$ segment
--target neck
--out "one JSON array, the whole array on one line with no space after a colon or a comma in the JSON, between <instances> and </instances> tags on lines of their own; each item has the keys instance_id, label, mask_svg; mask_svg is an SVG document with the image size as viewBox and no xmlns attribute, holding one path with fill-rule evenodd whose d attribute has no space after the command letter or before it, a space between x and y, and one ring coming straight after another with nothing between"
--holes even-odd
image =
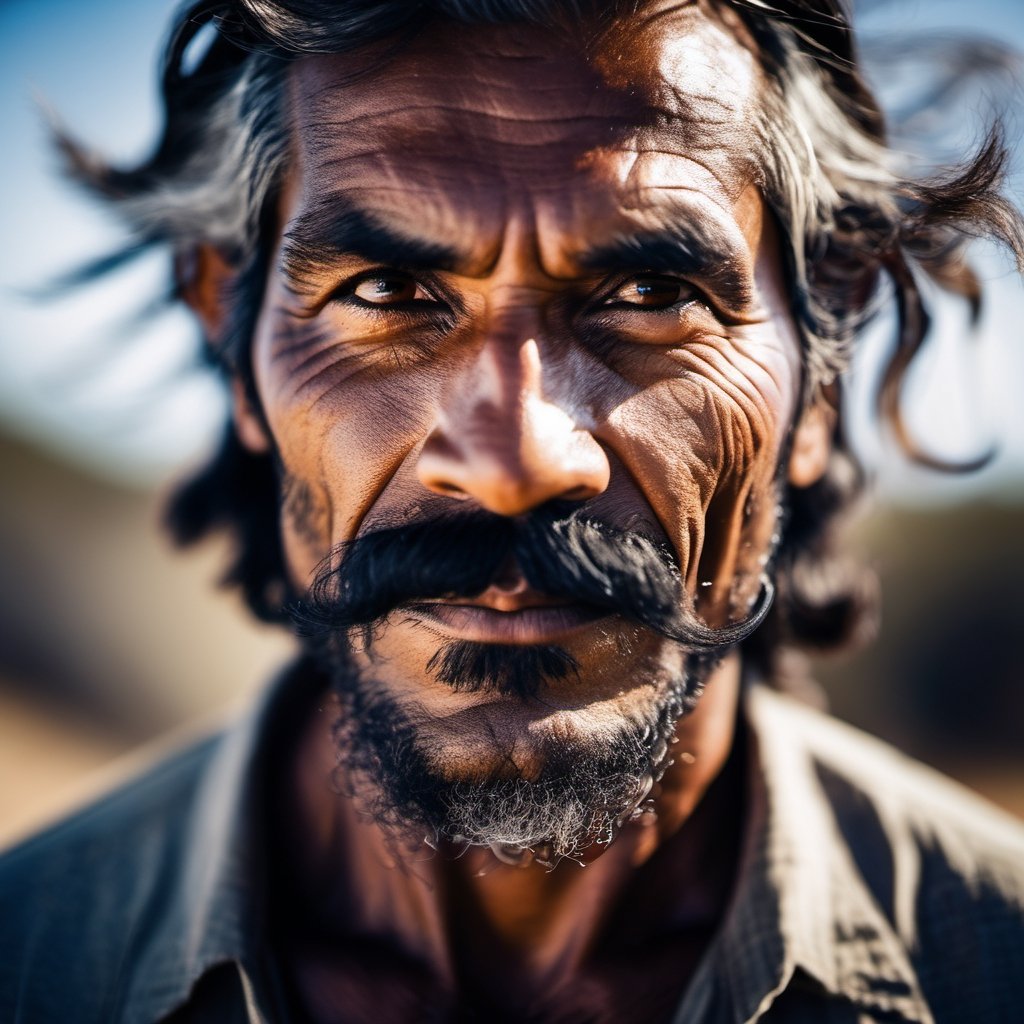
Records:
<instances>
[{"instance_id":1,"label":"neck","mask_svg":"<svg viewBox=\"0 0 1024 1024\"><path fill-rule=\"evenodd\" d=\"M626 825L612 844L598 848L586 867L566 860L550 871L535 863L520 867L498 863L488 849L473 849L457 859L423 848L421 856L397 848L377 825L363 820L352 802L328 784L337 764L331 728L338 712L330 701L310 717L286 783L287 835L283 867L295 882L291 900L300 909L292 915L322 952L333 943L367 936L404 956L453 991L459 978L479 975L474 966L502 964L506 977L550 986L578 971L582 962L607 940L681 929L708 935L722 915L732 879L741 813L740 770L732 758L739 685L739 657L733 654L712 674L697 708L678 723L675 761L652 792L654 811Z\"/></svg>"}]
</instances>

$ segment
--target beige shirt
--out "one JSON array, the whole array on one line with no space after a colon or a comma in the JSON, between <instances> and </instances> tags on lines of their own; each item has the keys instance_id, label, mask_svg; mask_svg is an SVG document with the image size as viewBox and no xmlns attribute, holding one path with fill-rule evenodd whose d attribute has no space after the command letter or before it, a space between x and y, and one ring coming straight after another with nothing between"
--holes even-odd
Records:
<instances>
[{"instance_id":1,"label":"beige shirt","mask_svg":"<svg viewBox=\"0 0 1024 1024\"><path fill-rule=\"evenodd\" d=\"M673 1019L678 1024L925 1022L1024 1022L1024 827L944 778L857 731L758 685L743 696L752 746L745 848L731 905ZM284 674L253 712L222 733L189 748L0 859L0 1021L22 1024L151 1024L162 1019L248 1024L285 1021L264 929L262 842L268 774L274 750L315 695L311 674L300 665Z\"/></svg>"}]
</instances>

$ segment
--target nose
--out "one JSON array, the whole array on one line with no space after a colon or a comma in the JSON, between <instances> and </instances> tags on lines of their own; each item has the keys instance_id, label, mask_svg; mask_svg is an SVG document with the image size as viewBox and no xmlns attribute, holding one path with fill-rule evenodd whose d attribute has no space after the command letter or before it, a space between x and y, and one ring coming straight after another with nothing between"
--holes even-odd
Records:
<instances>
[{"instance_id":1,"label":"nose","mask_svg":"<svg viewBox=\"0 0 1024 1024\"><path fill-rule=\"evenodd\" d=\"M544 395L540 352L537 342L531 338L517 346L495 342L486 344L472 368L455 383L419 456L417 470L420 483L432 492L474 501L487 511L506 516L521 515L553 499L582 501L602 493L608 486L610 469L607 456L590 431L579 428L567 411Z\"/></svg>"}]
</instances>

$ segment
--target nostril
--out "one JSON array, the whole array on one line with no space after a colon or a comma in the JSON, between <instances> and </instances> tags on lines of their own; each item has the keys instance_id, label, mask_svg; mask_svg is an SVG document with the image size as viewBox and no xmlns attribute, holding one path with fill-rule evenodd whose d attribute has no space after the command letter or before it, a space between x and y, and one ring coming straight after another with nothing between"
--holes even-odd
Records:
<instances>
[{"instance_id":1,"label":"nostril","mask_svg":"<svg viewBox=\"0 0 1024 1024\"><path fill-rule=\"evenodd\" d=\"M456 484L444 481L434 481L431 485L432 489L441 494L458 499L464 499L468 498L468 494Z\"/></svg>"},{"instance_id":2,"label":"nostril","mask_svg":"<svg viewBox=\"0 0 1024 1024\"><path fill-rule=\"evenodd\" d=\"M563 492L557 497L561 500L574 501L579 501L586 500L594 496L594 489L585 485L581 484Z\"/></svg>"}]
</instances>

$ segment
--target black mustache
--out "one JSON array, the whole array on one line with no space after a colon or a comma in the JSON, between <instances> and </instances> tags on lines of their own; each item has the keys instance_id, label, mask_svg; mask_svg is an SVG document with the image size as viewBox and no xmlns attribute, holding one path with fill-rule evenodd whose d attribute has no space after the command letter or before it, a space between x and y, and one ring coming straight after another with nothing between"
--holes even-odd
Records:
<instances>
[{"instance_id":1,"label":"black mustache","mask_svg":"<svg viewBox=\"0 0 1024 1024\"><path fill-rule=\"evenodd\" d=\"M568 511L553 504L517 520L483 513L465 513L372 532L338 548L318 571L308 597L292 609L301 634L318 640L381 620L398 607L430 599L477 596L490 586L503 566L513 557L528 584L546 594L617 614L698 651L716 651L743 641L758 628L768 611L775 592L766 579L752 613L739 622L715 629L700 620L683 588L679 566L671 549L638 531L619 529L583 514L578 508Z\"/></svg>"}]
</instances>

